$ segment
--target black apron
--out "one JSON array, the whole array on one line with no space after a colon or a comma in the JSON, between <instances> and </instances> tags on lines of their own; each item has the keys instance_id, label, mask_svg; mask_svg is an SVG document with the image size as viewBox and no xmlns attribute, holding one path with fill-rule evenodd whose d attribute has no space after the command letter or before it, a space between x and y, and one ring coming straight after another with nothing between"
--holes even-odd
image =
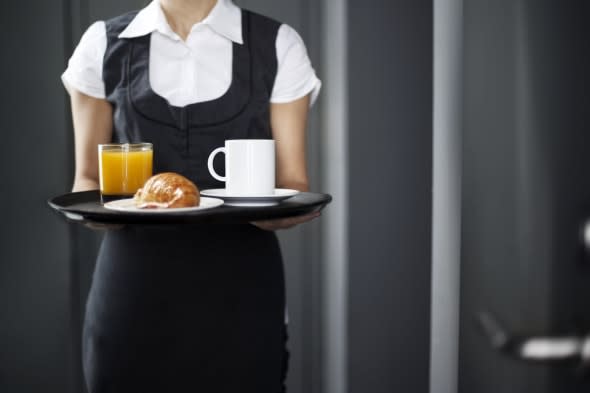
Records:
<instances>
[{"instance_id":1,"label":"black apron","mask_svg":"<svg viewBox=\"0 0 590 393\"><path fill-rule=\"evenodd\" d=\"M285 349L286 331L284 322L285 296L283 270L280 250L275 234L245 223L241 225L172 226L130 226L106 233L99 254L86 309L83 339L83 356L85 376L90 393L117 392L238 392L275 393L283 391L288 354ZM172 171L180 173L194 181L200 189L224 187L208 174L206 162L209 153L227 139L270 138L269 100L276 73L275 39L280 25L271 19L242 10L243 45L233 43L233 77L228 91L219 99L175 108L152 90L149 81L150 35L129 39L118 39L119 35L137 13L129 13L106 22L107 42L103 71L107 100L112 104L114 113L113 142L151 142L154 146L154 173ZM216 167L222 170L223 162L216 162Z\"/></svg>"}]
</instances>

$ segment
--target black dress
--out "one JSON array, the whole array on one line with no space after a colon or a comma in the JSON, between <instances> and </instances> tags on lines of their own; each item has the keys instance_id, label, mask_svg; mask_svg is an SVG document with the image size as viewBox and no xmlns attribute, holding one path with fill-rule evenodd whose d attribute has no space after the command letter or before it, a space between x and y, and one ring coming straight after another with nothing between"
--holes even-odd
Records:
<instances>
[{"instance_id":1,"label":"black dress","mask_svg":"<svg viewBox=\"0 0 590 393\"><path fill-rule=\"evenodd\" d=\"M117 392L238 392L275 393L283 391L288 356L285 347L286 334L284 320L285 298L283 268L279 246L275 234L245 223L241 225L173 226L130 226L106 233L99 254L86 310L83 339L84 370L90 393ZM227 139L270 138L269 101L276 72L275 39L280 25L271 19L242 10L243 45L233 43L233 78L229 89L220 99L175 108L151 89L148 76L150 35L124 40L117 37L136 14L129 13L106 22L107 44L103 67L107 99L113 105L114 121L113 142L151 142L154 146L154 172L175 171L194 181L200 189L223 187L208 174L206 162L209 153Z\"/></svg>"}]
</instances>

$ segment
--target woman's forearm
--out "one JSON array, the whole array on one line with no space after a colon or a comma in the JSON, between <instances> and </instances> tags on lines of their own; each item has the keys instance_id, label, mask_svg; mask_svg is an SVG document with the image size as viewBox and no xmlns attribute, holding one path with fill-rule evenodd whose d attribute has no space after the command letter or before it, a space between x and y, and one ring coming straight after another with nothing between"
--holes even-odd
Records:
<instances>
[{"instance_id":1,"label":"woman's forearm","mask_svg":"<svg viewBox=\"0 0 590 393\"><path fill-rule=\"evenodd\" d=\"M285 181L278 180L277 183L277 188L293 189L296 190L300 191L305 192L309 191L309 185L307 181L299 180L283 180Z\"/></svg>"},{"instance_id":2,"label":"woman's forearm","mask_svg":"<svg viewBox=\"0 0 590 393\"><path fill-rule=\"evenodd\" d=\"M112 107L106 100L94 98L83 94L73 89L70 93L72 109L75 143L75 160L76 168L72 190L75 192L97 189L99 188L98 171L98 144L103 143L107 143L111 140L112 130Z\"/></svg>"}]
</instances>

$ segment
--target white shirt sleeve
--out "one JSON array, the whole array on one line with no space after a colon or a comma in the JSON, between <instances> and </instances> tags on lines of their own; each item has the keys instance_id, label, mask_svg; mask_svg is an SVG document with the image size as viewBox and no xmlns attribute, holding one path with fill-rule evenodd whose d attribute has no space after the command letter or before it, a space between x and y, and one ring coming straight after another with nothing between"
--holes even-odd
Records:
<instances>
[{"instance_id":1,"label":"white shirt sleeve","mask_svg":"<svg viewBox=\"0 0 590 393\"><path fill-rule=\"evenodd\" d=\"M107 43L105 22L99 21L94 23L86 30L68 62L68 66L61 78L66 89L69 93L73 89L90 96L97 98L105 98L105 88L102 76L103 60Z\"/></svg>"},{"instance_id":2,"label":"white shirt sleeve","mask_svg":"<svg viewBox=\"0 0 590 393\"><path fill-rule=\"evenodd\" d=\"M284 103L291 102L311 93L310 107L315 102L320 90L321 82L317 77L309 59L305 45L302 39L294 29L286 24L282 24L279 29L276 40L276 49L278 65L275 81L270 100L271 103Z\"/></svg>"}]
</instances>

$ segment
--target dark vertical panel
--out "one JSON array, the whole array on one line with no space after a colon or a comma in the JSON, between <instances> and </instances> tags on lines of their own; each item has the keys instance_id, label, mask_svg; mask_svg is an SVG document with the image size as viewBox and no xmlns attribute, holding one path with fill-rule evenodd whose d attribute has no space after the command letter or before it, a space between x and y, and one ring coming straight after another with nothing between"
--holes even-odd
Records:
<instances>
[{"instance_id":1,"label":"dark vertical panel","mask_svg":"<svg viewBox=\"0 0 590 393\"><path fill-rule=\"evenodd\" d=\"M488 343L476 328L474 321L475 312L485 309L494 312L514 329L524 328L533 307L540 311L546 295L542 294L535 305L528 303L528 310L523 308L528 290L526 266L521 264L518 238L520 234L521 222L518 191L523 167L520 152L518 107L527 104L525 96L519 95L519 82L526 83L518 76L519 66L516 56L518 52L518 2L508 1L490 2L474 0L465 2L464 129L463 151L462 268L459 385L460 392L500 392L529 391L525 375L533 376L540 382L546 381L546 374L519 365L512 360L502 361L490 349ZM509 316L504 312L511 304L519 308ZM538 271L535 276L539 277L546 272Z\"/></svg>"},{"instance_id":2,"label":"dark vertical panel","mask_svg":"<svg viewBox=\"0 0 590 393\"><path fill-rule=\"evenodd\" d=\"M473 315L480 310L490 310L512 330L522 334L570 333L575 331L575 318L588 318L589 272L580 266L579 223L589 212L590 177L588 152L590 141L587 135L588 114L582 102L587 98L588 79L587 72L588 57L584 37L588 35L583 10L585 1L523 0L490 2L474 0L466 2L465 10L464 105L462 282L459 387L461 392L578 392L587 390L588 384L576 377L571 364L553 365L526 364L494 353L474 324Z\"/></svg>"},{"instance_id":3,"label":"dark vertical panel","mask_svg":"<svg viewBox=\"0 0 590 393\"><path fill-rule=\"evenodd\" d=\"M430 307L431 245L432 125L432 25L433 1L350 0L349 5L349 155L350 159L349 198L350 213L349 311L349 392L428 392Z\"/></svg>"},{"instance_id":4,"label":"dark vertical panel","mask_svg":"<svg viewBox=\"0 0 590 393\"><path fill-rule=\"evenodd\" d=\"M305 22L302 16L303 16L302 0L292 1L288 1L282 0L278 1L260 0L236 0L235 4L243 8L248 9L273 18L284 23L288 24L299 32L303 37L306 33L304 28Z\"/></svg>"},{"instance_id":5,"label":"dark vertical panel","mask_svg":"<svg viewBox=\"0 0 590 393\"><path fill-rule=\"evenodd\" d=\"M322 240L320 233L320 222L316 221L311 224L306 225L300 246L304 251L304 259L298 262L301 266L302 274L301 292L297 294L301 300L302 319L301 324L301 337L302 349L301 360L302 368L300 384L300 393L320 393L322 384L321 347L321 289L322 258L320 250ZM321 57L321 2L314 0L300 0L302 25L299 31L305 41L310 58L318 76L321 80L325 80L324 67L320 61ZM322 109L323 96L322 91L309 115L307 139L307 160L310 185L311 190L320 192L325 191L320 181L320 171L323 160L320 154L321 148L320 144L321 132L320 116ZM295 389L295 384L290 384L289 388ZM297 389L292 392L297 393Z\"/></svg>"},{"instance_id":6,"label":"dark vertical panel","mask_svg":"<svg viewBox=\"0 0 590 393\"><path fill-rule=\"evenodd\" d=\"M96 0L83 0L88 4L87 6L89 21L91 23L97 20L105 20L130 11L141 9L149 3L149 0L104 0L100 1Z\"/></svg>"},{"instance_id":7,"label":"dark vertical panel","mask_svg":"<svg viewBox=\"0 0 590 393\"><path fill-rule=\"evenodd\" d=\"M82 311L80 293L80 263L75 257L76 235L79 228L73 225L68 225L68 233L70 242L69 275L69 304L70 316L69 323L71 335L70 337L71 375L70 381L71 391L83 393L85 385L83 381L81 357L81 339ZM78 30L75 26L79 25L74 22L80 14L76 9L80 2L77 0L63 0L64 60L65 64L67 56L73 51L74 45L74 36L79 37ZM72 137L72 117L70 111L70 103L69 96L64 94L66 129L67 129L66 148L66 153L67 157L73 157L74 141ZM68 160L66 175L68 179L73 179L74 167L72 160Z\"/></svg>"},{"instance_id":8,"label":"dark vertical panel","mask_svg":"<svg viewBox=\"0 0 590 393\"><path fill-rule=\"evenodd\" d=\"M2 191L0 201L4 211L0 231L0 391L10 393L45 392L49 391L72 392L70 382L72 366L69 323L69 286L67 225L48 209L45 199L63 192L67 187L67 131L63 93L59 77L64 64L63 2L30 1L25 6L17 2L4 4L0 14L1 44L4 53L0 68L2 87L0 94L0 127L2 131L0 162L2 177Z\"/></svg>"}]
</instances>

